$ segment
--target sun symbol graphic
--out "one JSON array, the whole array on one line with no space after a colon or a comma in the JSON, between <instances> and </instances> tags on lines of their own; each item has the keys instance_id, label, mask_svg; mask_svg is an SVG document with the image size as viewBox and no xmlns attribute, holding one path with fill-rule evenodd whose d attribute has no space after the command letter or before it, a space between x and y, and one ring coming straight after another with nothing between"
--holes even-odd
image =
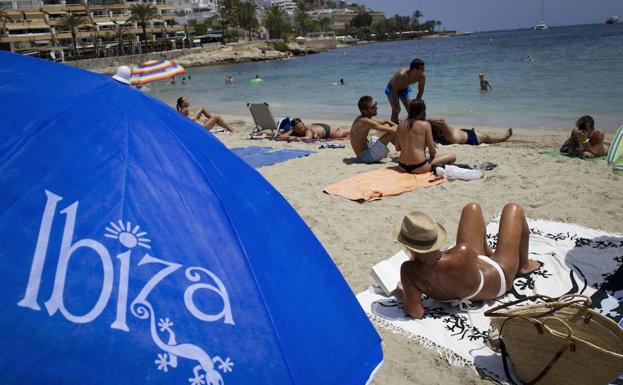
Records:
<instances>
[{"instance_id":1,"label":"sun symbol graphic","mask_svg":"<svg viewBox=\"0 0 623 385\"><path fill-rule=\"evenodd\" d=\"M110 222L110 227L106 227L106 232L105 237L119 240L122 245L130 249L140 246L151 250L150 244L151 240L143 237L148 234L145 232L140 232L140 226L136 225L132 229L132 225L129 221L124 224L120 219L116 222L118 223Z\"/></svg>"}]
</instances>

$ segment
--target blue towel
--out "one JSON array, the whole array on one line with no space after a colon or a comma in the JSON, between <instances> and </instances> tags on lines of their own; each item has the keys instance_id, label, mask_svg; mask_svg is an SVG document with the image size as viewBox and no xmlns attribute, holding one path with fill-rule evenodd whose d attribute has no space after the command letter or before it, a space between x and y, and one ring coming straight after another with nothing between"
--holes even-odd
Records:
<instances>
[{"instance_id":1,"label":"blue towel","mask_svg":"<svg viewBox=\"0 0 623 385\"><path fill-rule=\"evenodd\" d=\"M266 147L253 146L249 147L242 147L230 149L233 152L248 164L256 169L265 166L273 165L279 163L292 159L306 156L315 152L316 151L303 150L281 149L275 149L271 147Z\"/></svg>"}]
</instances>

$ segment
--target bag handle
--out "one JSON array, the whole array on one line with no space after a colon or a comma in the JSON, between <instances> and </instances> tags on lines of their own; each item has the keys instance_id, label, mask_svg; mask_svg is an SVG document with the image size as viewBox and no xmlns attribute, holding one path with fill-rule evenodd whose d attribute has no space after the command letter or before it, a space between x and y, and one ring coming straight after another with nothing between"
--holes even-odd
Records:
<instances>
[{"instance_id":1,"label":"bag handle","mask_svg":"<svg viewBox=\"0 0 623 385\"><path fill-rule=\"evenodd\" d=\"M547 303L560 302L548 310L538 314L529 315L533 318L542 318L553 314L562 309L570 306L574 304L578 304L582 305L584 309L588 309L591 305L591 301L589 297L583 295L573 294L568 294L557 298L553 298L541 295L536 295L510 302L496 307L485 312L485 316L490 317L513 317L514 314L506 312L500 312L500 310L505 310L512 306L528 301L534 301L538 299L542 300ZM571 298L578 298L570 301L564 301Z\"/></svg>"},{"instance_id":2,"label":"bag handle","mask_svg":"<svg viewBox=\"0 0 623 385\"><path fill-rule=\"evenodd\" d=\"M524 316L514 316L506 319L503 323L500 332L500 336L499 340L502 354L504 371L510 383L514 385L517 385L511 376L508 363L509 357L505 344L502 338L502 331L506 323L511 319L522 319L534 324L538 332L541 336L543 333L543 326L552 320L555 320L562 324L567 330L567 337L560 348L541 372L531 381L522 385L534 385L541 381L554 366L557 362L567 350L576 351L575 343L571 340L572 334L572 330L566 322L560 319L553 317L548 318L541 322Z\"/></svg>"}]
</instances>

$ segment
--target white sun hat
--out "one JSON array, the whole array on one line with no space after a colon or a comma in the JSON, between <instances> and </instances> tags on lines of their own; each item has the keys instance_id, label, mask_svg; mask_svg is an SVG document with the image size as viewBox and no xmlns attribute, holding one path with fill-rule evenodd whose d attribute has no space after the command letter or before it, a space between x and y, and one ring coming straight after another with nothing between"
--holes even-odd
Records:
<instances>
[{"instance_id":1,"label":"white sun hat","mask_svg":"<svg viewBox=\"0 0 623 385\"><path fill-rule=\"evenodd\" d=\"M111 77L115 80L125 84L130 85L131 70L130 67L123 65L118 68L115 75Z\"/></svg>"}]
</instances>

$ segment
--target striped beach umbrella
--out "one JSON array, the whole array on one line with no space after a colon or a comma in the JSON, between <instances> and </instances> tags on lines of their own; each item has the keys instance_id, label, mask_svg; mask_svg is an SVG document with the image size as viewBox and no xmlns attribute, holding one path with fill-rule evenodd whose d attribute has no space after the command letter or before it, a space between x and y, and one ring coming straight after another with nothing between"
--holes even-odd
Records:
<instances>
[{"instance_id":1,"label":"striped beach umbrella","mask_svg":"<svg viewBox=\"0 0 623 385\"><path fill-rule=\"evenodd\" d=\"M144 85L154 81L162 80L185 73L185 69L180 65L168 60L154 60L141 63L134 67L130 81L132 85Z\"/></svg>"},{"instance_id":2,"label":"striped beach umbrella","mask_svg":"<svg viewBox=\"0 0 623 385\"><path fill-rule=\"evenodd\" d=\"M612 165L613 172L618 175L623 175L623 126L621 126L616 133L613 139L609 149L607 160L608 164Z\"/></svg>"}]
</instances>

